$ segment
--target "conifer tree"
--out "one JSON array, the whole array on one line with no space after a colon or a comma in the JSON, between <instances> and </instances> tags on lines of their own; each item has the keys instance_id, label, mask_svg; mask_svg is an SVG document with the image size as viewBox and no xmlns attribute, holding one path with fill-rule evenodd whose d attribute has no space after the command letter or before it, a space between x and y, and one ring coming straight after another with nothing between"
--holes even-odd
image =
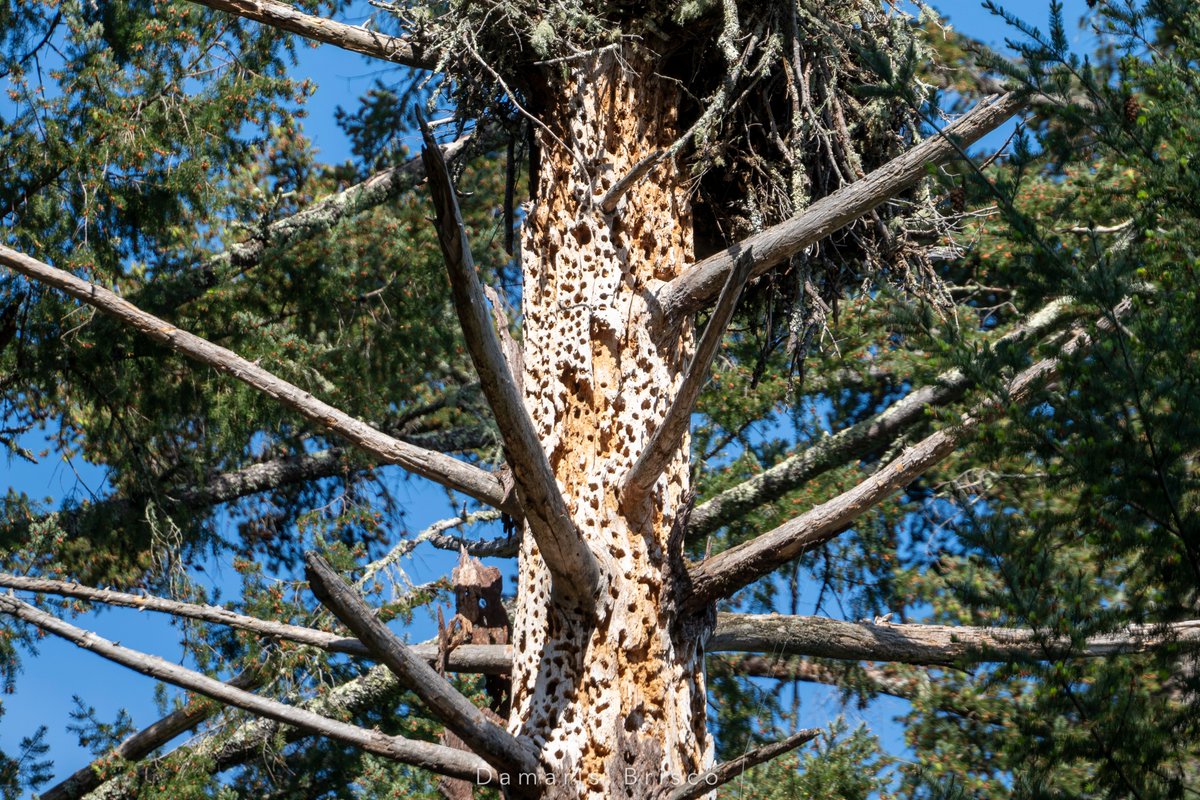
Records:
<instances>
[{"instance_id":1,"label":"conifer tree","mask_svg":"<svg viewBox=\"0 0 1200 800\"><path fill-rule=\"evenodd\" d=\"M923 11L919 18L872 3L607 2L382 4L370 27L340 23L341 5L217 0L0 6L1 71L10 91L0 130L0 366L6 447L19 459L23 432L48 425L58 449L106 466L110 495L55 507L9 491L0 539L4 677L19 690L20 651L53 634L190 693L153 727L100 720L82 701L76 726L98 760L73 776L54 773L36 734L0 760L5 796L36 788L44 798L198 796L340 797L455 796L684 798L704 796L764 761L751 785L764 796L1179 797L1197 789L1197 454L1200 450L1194 148L1200 15L1185 2L1091 5L1101 50L1086 60L1069 51L1061 8L1053 4L1046 33L998 8L1021 58L1001 60ZM341 114L358 159L341 167L318 164L293 114L311 87L288 63L299 36L393 66L358 108ZM903 697L911 762L893 762L872 734L779 701L794 681L840 686L847 698ZM168 613L183 622L193 663L186 668L97 637L71 617L102 605ZM416 536L400 537L390 477L400 471L445 487L459 513ZM452 580L399 592L388 577L416 546L464 549ZM409 645L388 624L453 596L458 606L435 644ZM221 607L194 576L212 554L236 559L244 594ZM510 630L493 593L472 555L516 559ZM978 141L1026 109L1026 122L1000 151L973 156ZM201 727L203 736L151 759L176 733ZM816 614L800 606L803 587L816 588Z\"/></svg>"}]
</instances>

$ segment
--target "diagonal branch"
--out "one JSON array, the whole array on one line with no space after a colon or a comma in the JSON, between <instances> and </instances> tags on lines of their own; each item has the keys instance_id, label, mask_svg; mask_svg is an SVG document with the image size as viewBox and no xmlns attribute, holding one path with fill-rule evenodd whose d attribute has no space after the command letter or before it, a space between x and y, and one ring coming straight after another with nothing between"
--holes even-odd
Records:
<instances>
[{"instance_id":1,"label":"diagonal branch","mask_svg":"<svg viewBox=\"0 0 1200 800\"><path fill-rule=\"evenodd\" d=\"M695 313L714 299L729 273L733 271L743 253L752 248L755 262L751 277L757 276L856 219L915 183L933 167L957 157L963 148L970 145L1002 124L1025 105L1025 100L1011 93L982 100L974 109L943 130L857 181L815 202L798 215L747 238L690 267L666 286L660 293L660 303L667 318L676 319Z\"/></svg>"},{"instance_id":2,"label":"diagonal branch","mask_svg":"<svg viewBox=\"0 0 1200 800\"><path fill-rule=\"evenodd\" d=\"M677 393L671 401L659 427L654 431L644 449L623 480L620 489L621 502L628 507L636 506L646 496L662 474L689 429L692 413L737 304L738 299L754 264L753 249L748 247L739 259L736 268L730 272Z\"/></svg>"},{"instance_id":3,"label":"diagonal branch","mask_svg":"<svg viewBox=\"0 0 1200 800\"><path fill-rule=\"evenodd\" d=\"M773 501L818 476L890 443L901 433L925 417L926 408L951 403L961 398L972 383L960 370L952 369L941 374L929 385L908 394L881 412L823 439L766 470L717 495L694 509L688 521L688 536L701 536L710 533L762 505ZM1042 336L1068 314L1070 299L1060 299L1051 302L994 342L993 347L1015 344Z\"/></svg>"},{"instance_id":4,"label":"diagonal branch","mask_svg":"<svg viewBox=\"0 0 1200 800\"><path fill-rule=\"evenodd\" d=\"M400 165L383 170L356 184L316 202L296 213L269 223L260 233L208 258L196 268L146 288L171 295L175 305L195 298L217 283L222 272L230 266L244 269L258 265L268 251L285 247L319 233L333 229L344 220L387 202L419 184L424 178L424 165L420 157L414 156ZM472 138L480 138L480 131L466 134L441 147L447 161L454 161L462 155ZM484 147L491 143L494 138L488 133L482 133Z\"/></svg>"},{"instance_id":5,"label":"diagonal branch","mask_svg":"<svg viewBox=\"0 0 1200 800\"><path fill-rule=\"evenodd\" d=\"M142 763L130 770L107 780L87 797L91 800L138 800L143 794L138 790L161 769L163 760L182 755L189 756L189 763L202 763L209 772L217 773L256 759L267 757L276 747L313 735L311 731L283 724L273 719L259 718L243 722L227 737L211 731L195 741L180 746L162 759ZM375 667L360 676L338 686L326 693L300 703L300 707L326 717L345 718L376 708L396 692L399 686L394 676L384 667ZM62 800L76 800L76 796L68 796Z\"/></svg>"},{"instance_id":6,"label":"diagonal branch","mask_svg":"<svg viewBox=\"0 0 1200 800\"><path fill-rule=\"evenodd\" d=\"M303 12L292 6L272 0L192 0L198 4L259 22L265 25L291 32L312 40L394 63L421 69L432 69L435 64L420 46L407 37L396 37L368 30L364 27L350 25Z\"/></svg>"},{"instance_id":7,"label":"diagonal branch","mask_svg":"<svg viewBox=\"0 0 1200 800\"><path fill-rule=\"evenodd\" d=\"M681 785L667 796L667 800L693 800L707 795L717 787L739 777L747 770L791 751L817 737L821 731L817 729L804 729L793 734L782 740L759 747L729 761L721 763L702 773L689 777L688 782Z\"/></svg>"},{"instance_id":8,"label":"diagonal branch","mask_svg":"<svg viewBox=\"0 0 1200 800\"><path fill-rule=\"evenodd\" d=\"M73 582L0 573L0 588L5 588L72 598L114 606L147 610L227 626L254 633L269 639L292 642L326 651L370 658L373 654L358 640L322 630L264 619L235 612L223 607L178 601L147 594L135 594L86 586ZM448 667L453 671L499 674L511 669L511 648L507 646L491 649L477 645L462 645L446 653ZM434 663L440 656L437 644L413 646L409 649L425 662Z\"/></svg>"},{"instance_id":9,"label":"diagonal branch","mask_svg":"<svg viewBox=\"0 0 1200 800\"><path fill-rule=\"evenodd\" d=\"M252 495L330 477L356 475L379 466L375 461L357 458L352 448L333 447L326 450L295 454L268 459L226 472L215 472L197 483L173 486L150 495L155 503L164 503L166 508L199 511ZM52 513L54 524L69 536L84 535L96 525L109 526L114 519L144 518L146 494L114 494ZM412 444L421 444L444 452L450 449L473 449L494 444L494 436L491 430L482 426L400 437ZM500 537L485 541L474 541L446 535L434 534L423 538L437 548L457 552L464 545L473 556L512 557L516 555L520 537ZM50 518L45 515L12 520L14 531L26 531Z\"/></svg>"},{"instance_id":10,"label":"diagonal branch","mask_svg":"<svg viewBox=\"0 0 1200 800\"><path fill-rule=\"evenodd\" d=\"M380 432L369 425L317 399L307 392L228 350L180 329L142 310L108 290L0 244L0 264L27 277L58 289L129 325L158 342L199 362L231 376L275 399L313 422L338 434L385 463L400 465L410 471L496 507L513 507L506 500L504 487L495 475L446 455L414 446Z\"/></svg>"},{"instance_id":11,"label":"diagonal branch","mask_svg":"<svg viewBox=\"0 0 1200 800\"><path fill-rule=\"evenodd\" d=\"M536 754L532 748L490 720L473 704L399 639L372 611L353 588L346 584L319 555L310 552L305 555L307 578L316 597L355 634L372 654L415 692L436 716L467 745L501 773L534 775L542 773Z\"/></svg>"},{"instance_id":12,"label":"diagonal branch","mask_svg":"<svg viewBox=\"0 0 1200 800\"><path fill-rule=\"evenodd\" d=\"M453 298L469 353L503 439L505 453L530 531L553 578L552 591L557 598L569 601L588 611L601 589L602 575L600 565L572 521L567 506L507 363L476 271L449 172L439 150L427 127L423 125L425 144L423 154L436 212L437 231L449 274Z\"/></svg>"},{"instance_id":13,"label":"diagonal branch","mask_svg":"<svg viewBox=\"0 0 1200 800\"><path fill-rule=\"evenodd\" d=\"M132 734L104 755L103 760L90 763L38 795L36 800L76 800L92 792L104 783L102 776L103 764L118 761L139 761L180 734L196 727L214 714L217 708L213 703L193 697L182 707L164 716L150 725ZM252 673L241 673L228 683L238 689L252 689L259 681L259 676Z\"/></svg>"},{"instance_id":14,"label":"diagonal branch","mask_svg":"<svg viewBox=\"0 0 1200 800\"><path fill-rule=\"evenodd\" d=\"M963 418L959 424L935 432L907 450L853 488L770 531L705 560L691 569L692 593L685 603L690 610L698 610L721 597L727 597L778 567L832 539L846 530L859 517L896 491L907 485L953 453L981 423L998 415L1003 406L990 400ZM1023 403L1036 387L1057 376L1062 357L1069 356L1090 345L1091 337L1078 326L1071 340L1061 348L1059 357L1043 359L1022 371L1008 383L1007 394L1010 402ZM1133 307L1127 298L1097 325L1107 330Z\"/></svg>"},{"instance_id":15,"label":"diagonal branch","mask_svg":"<svg viewBox=\"0 0 1200 800\"><path fill-rule=\"evenodd\" d=\"M471 779L490 774L498 778L487 763L473 754L426 742L387 735L321 716L313 712L256 695L154 656L121 646L63 621L11 596L0 594L0 612L13 616L110 660L143 674L258 715L335 739L389 759L431 770L435 773Z\"/></svg>"}]
</instances>

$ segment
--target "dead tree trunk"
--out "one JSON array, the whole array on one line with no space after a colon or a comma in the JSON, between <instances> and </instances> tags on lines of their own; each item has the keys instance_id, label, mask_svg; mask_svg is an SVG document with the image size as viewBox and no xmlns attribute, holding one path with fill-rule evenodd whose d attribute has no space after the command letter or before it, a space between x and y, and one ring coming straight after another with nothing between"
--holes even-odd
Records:
<instances>
[{"instance_id":1,"label":"dead tree trunk","mask_svg":"<svg viewBox=\"0 0 1200 800\"><path fill-rule=\"evenodd\" d=\"M601 207L612 186L647 158L669 147L679 135L677 85L655 75L651 62L605 53L546 85L533 112L541 122L535 134L541 157L532 206L524 225L522 253L524 280L524 388L527 407L577 528L593 552L611 558L612 578L592 609L564 609L551 604L550 577L532 536L525 536L521 557L510 729L532 739L560 781L554 793L567 797L646 797L703 770L711 759L703 668L704 623L676 615L681 582L686 576L679 559L678 522L690 498L688 444L686 435L652 489L640 497L621 496L620 483L641 454L679 387L693 347L690 325L667 325L653 301L653 294L692 261L692 221L684 178L669 158L625 191L610 214Z\"/></svg>"}]
</instances>

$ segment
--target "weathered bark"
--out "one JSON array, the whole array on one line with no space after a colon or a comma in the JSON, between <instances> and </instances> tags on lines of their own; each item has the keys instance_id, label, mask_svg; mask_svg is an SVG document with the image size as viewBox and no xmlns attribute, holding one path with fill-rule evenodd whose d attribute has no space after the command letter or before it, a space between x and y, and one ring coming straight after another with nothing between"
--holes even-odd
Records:
<instances>
[{"instance_id":1,"label":"weathered bark","mask_svg":"<svg viewBox=\"0 0 1200 800\"><path fill-rule=\"evenodd\" d=\"M519 513L508 500L508 492L497 476L448 456L411 445L381 432L367 424L321 401L302 389L279 378L268 371L228 350L174 326L164 320L149 314L108 290L4 246L0 244L0 266L62 291L129 325L150 338L192 359L233 377L296 411L311 421L342 436L384 463L400 465L414 473L463 492L485 503Z\"/></svg>"},{"instance_id":2,"label":"weathered bark","mask_svg":"<svg viewBox=\"0 0 1200 800\"><path fill-rule=\"evenodd\" d=\"M540 772L535 755L525 745L487 717L421 658L379 619L357 591L350 586L316 553L310 551L305 557L307 578L314 595L344 624L356 634L372 655L386 666L406 685L410 686L430 711L500 773L535 774Z\"/></svg>"},{"instance_id":3,"label":"weathered bark","mask_svg":"<svg viewBox=\"0 0 1200 800\"><path fill-rule=\"evenodd\" d=\"M288 31L312 40L387 61L416 68L430 69L433 65L423 52L420 45L405 37L395 37L370 30L365 26L355 26L308 14L292 6L272 0L194 0L198 4L257 21L266 25Z\"/></svg>"},{"instance_id":4,"label":"weathered bark","mask_svg":"<svg viewBox=\"0 0 1200 800\"><path fill-rule=\"evenodd\" d=\"M438 617L439 629L438 636L439 658L436 667L440 675L447 671L449 656L454 649L466 643L481 645L507 645L511 637L511 622L502 601L503 579L500 569L483 565L479 560L469 556L464 548L460 552L460 559L452 574L455 596L455 616L449 625L444 625L440 610ZM485 678L485 691L491 701L483 713L497 723L502 725L509 708L510 682L507 675L491 674ZM442 777L437 788L445 800L471 800L474 796L474 783L456 778ZM466 742L449 730L444 730L441 737L443 745L456 748L467 748Z\"/></svg>"},{"instance_id":5,"label":"weathered bark","mask_svg":"<svg viewBox=\"0 0 1200 800\"><path fill-rule=\"evenodd\" d=\"M610 213L600 207L608 190L646 156L668 146L678 137L677 86L655 75L654 64L630 52L620 61L608 50L589 61L573 62L570 76L555 73L536 98L541 169L523 233L525 402L576 528L591 550L611 559L611 582L590 614L578 614L551 602L551 575L532 535L522 543L510 729L532 741L557 778L551 794L564 797L646 797L704 770L711 759L711 741L706 728L701 625L676 615L684 571L671 557L679 552L680 514L690 497L686 435L640 503L620 503L618 482L640 456L680 386L692 349L690 325L665 326L653 295L681 272L692 256L691 217L683 175L667 160L627 190Z\"/></svg>"},{"instance_id":6,"label":"weathered bark","mask_svg":"<svg viewBox=\"0 0 1200 800\"><path fill-rule=\"evenodd\" d=\"M0 613L11 615L116 663L184 689L206 695L224 704L346 743L383 757L431 770L436 773L471 778L496 775L489 765L478 756L422 741L388 735L322 716L314 712L262 697L160 658L127 648L72 625L11 596L0 595Z\"/></svg>"}]
</instances>

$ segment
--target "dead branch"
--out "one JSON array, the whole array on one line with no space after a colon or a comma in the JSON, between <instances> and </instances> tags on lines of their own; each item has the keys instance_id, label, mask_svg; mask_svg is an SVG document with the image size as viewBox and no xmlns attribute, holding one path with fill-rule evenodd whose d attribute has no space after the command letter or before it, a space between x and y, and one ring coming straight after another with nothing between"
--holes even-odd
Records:
<instances>
[{"instance_id":1,"label":"dead branch","mask_svg":"<svg viewBox=\"0 0 1200 800\"><path fill-rule=\"evenodd\" d=\"M372 657L371 653L359 640L322 630L268 620L237 613L222 607L178 601L147 594L135 594L91 587L72 582L0 573L0 587L76 599L121 607L148 610L245 630L273 640L285 641L360 657ZM450 653L448 665L452 671L493 674L509 671L511 667L511 653L506 649L495 651L482 649L474 645L464 645ZM437 645L432 643L409 648L424 661L432 664L438 657Z\"/></svg>"},{"instance_id":2,"label":"dead branch","mask_svg":"<svg viewBox=\"0 0 1200 800\"><path fill-rule=\"evenodd\" d=\"M716 631L709 643L710 650L725 652L765 652L823 658L947 666L985 662L1054 660L1065 658L1102 658L1169 647L1191 650L1200 649L1200 620L1161 624L1132 625L1119 632L1096 636L1080 642L1030 629L935 625L925 624L857 623L810 616L719 614Z\"/></svg>"},{"instance_id":3,"label":"dead branch","mask_svg":"<svg viewBox=\"0 0 1200 800\"><path fill-rule=\"evenodd\" d=\"M0 612L11 615L112 661L159 680L201 694L228 705L349 744L386 758L430 770L436 773L471 779L484 775L497 775L484 760L475 755L426 742L388 735L324 717L310 711L256 695L154 656L122 646L65 622L12 596L0 595Z\"/></svg>"},{"instance_id":4,"label":"dead branch","mask_svg":"<svg viewBox=\"0 0 1200 800\"><path fill-rule=\"evenodd\" d=\"M178 303L192 299L216 284L221 273L231 265L245 269L259 264L268 251L285 247L319 233L331 230L344 220L383 204L418 185L424 178L424 165L420 157L412 157L402 164L379 172L363 181L322 199L294 214L271 222L258 234L206 259L200 266L177 277L166 278L166 286L151 284L150 289L172 292L172 284L179 284L183 296L173 300ZM479 133L468 133L441 147L446 160L452 162L462 156L471 140L479 137ZM491 143L492 138L489 133L483 133L484 142Z\"/></svg>"},{"instance_id":5,"label":"dead branch","mask_svg":"<svg viewBox=\"0 0 1200 800\"><path fill-rule=\"evenodd\" d=\"M823 439L740 484L724 491L694 509L688 523L688 535L701 536L712 532L764 504L775 500L818 476L890 443L901 433L925 417L926 409L958 401L970 387L970 381L960 370L952 369L941 374L929 385L908 394L875 416L861 421ZM1012 345L1042 336L1066 316L1070 305L1070 299L1060 299L1051 302L994 342L993 346Z\"/></svg>"},{"instance_id":6,"label":"dead branch","mask_svg":"<svg viewBox=\"0 0 1200 800\"><path fill-rule=\"evenodd\" d=\"M730 272L677 393L671 401L659 427L654 431L639 457L622 480L620 494L622 503L631 507L636 505L646 496L662 474L690 427L691 416L727 328L731 320L739 297L754 264L752 249L747 249L736 268Z\"/></svg>"},{"instance_id":7,"label":"dead branch","mask_svg":"<svg viewBox=\"0 0 1200 800\"><path fill-rule=\"evenodd\" d=\"M755 262L750 278L754 278L856 219L905 189L927 174L928 167L954 159L965 148L1002 124L1025 105L1025 100L1012 93L983 99L971 111L940 132L862 178L815 202L798 215L747 238L688 268L660 291L660 305L669 319L678 319L696 312L713 300L742 255L752 248Z\"/></svg>"},{"instance_id":8,"label":"dead branch","mask_svg":"<svg viewBox=\"0 0 1200 800\"><path fill-rule=\"evenodd\" d=\"M76 800L93 791L103 783L102 774L103 762L122 761L139 761L180 734L196 727L211 716L220 707L211 702L193 697L185 705L126 738L99 760L92 762L38 795L37 800ZM260 682L258 674L243 672L227 683L234 688L250 690L256 687Z\"/></svg>"},{"instance_id":9,"label":"dead branch","mask_svg":"<svg viewBox=\"0 0 1200 800\"><path fill-rule=\"evenodd\" d=\"M440 453L417 447L387 435L314 397L309 393L230 351L180 329L163 320L145 312L108 290L0 244L0 264L27 277L60 290L127 324L171 349L239 380L273 398L317 424L343 437L385 463L400 465L410 471L496 507L506 506L505 492L498 476Z\"/></svg>"},{"instance_id":10,"label":"dead branch","mask_svg":"<svg viewBox=\"0 0 1200 800\"><path fill-rule=\"evenodd\" d=\"M164 758L168 759L184 753L205 764L211 772L217 773L256 759L267 757L277 746L311 736L310 731L282 724L272 719L258 718L240 722L229 736L217 731L211 731L197 740L181 746ZM379 666L325 693L297 705L322 716L339 718L356 714L375 708L400 688L395 678L385 667ZM139 800L141 783L153 776L163 758L137 765L134 769L110 778L89 795L89 800Z\"/></svg>"},{"instance_id":11,"label":"dead branch","mask_svg":"<svg viewBox=\"0 0 1200 800\"><path fill-rule=\"evenodd\" d=\"M1200 620L1158 625L1131 626L1120 633L1088 639L1074 646L1067 640L1046 640L1033 631L1022 629L913 624L908 625L857 623L812 616L719 614L715 631L707 646L708 653L755 652L822 658L936 665L957 662L979 662L1011 659L1026 660L1067 657L1096 658L1178 644L1189 649L1200 645ZM111 605L151 610L238 628L270 638L361 657L377 656L359 640L315 629L246 616L221 608L94 588L55 580L0 574L0 587L74 598ZM449 651L447 669L465 673L503 674L511 669L512 648L508 645L463 644ZM432 664L440 657L436 643L405 647L423 663Z\"/></svg>"},{"instance_id":12,"label":"dead branch","mask_svg":"<svg viewBox=\"0 0 1200 800\"><path fill-rule=\"evenodd\" d=\"M739 777L747 770L759 764L764 763L789 752L817 737L820 733L820 729L806 729L795 733L782 740L759 747L729 761L719 764L699 775L690 777L688 782L678 787L668 796L668 800L691 800L707 795L715 788Z\"/></svg>"},{"instance_id":13,"label":"dead branch","mask_svg":"<svg viewBox=\"0 0 1200 800\"><path fill-rule=\"evenodd\" d=\"M346 584L319 555L309 552L305 557L307 578L316 597L363 642L368 651L414 691L435 715L481 757L502 773L533 775L541 772L537 756L532 748L489 719L473 704L399 639L372 611L353 588Z\"/></svg>"},{"instance_id":14,"label":"dead branch","mask_svg":"<svg viewBox=\"0 0 1200 800\"><path fill-rule=\"evenodd\" d=\"M553 578L552 593L587 611L601 590L602 572L596 558L572 522L570 513L504 356L475 267L448 168L428 129L424 126L426 171L436 211L437 232L450 278L452 294L469 353L502 436L507 463L511 469L526 521Z\"/></svg>"},{"instance_id":15,"label":"dead branch","mask_svg":"<svg viewBox=\"0 0 1200 800\"><path fill-rule=\"evenodd\" d=\"M395 37L305 13L289 5L271 0L192 0L198 4L259 22L266 25L300 35L311 40L336 46L343 49L402 65L420 69L432 69L436 65L428 59L419 45L407 37Z\"/></svg>"},{"instance_id":16,"label":"dead branch","mask_svg":"<svg viewBox=\"0 0 1200 800\"><path fill-rule=\"evenodd\" d=\"M608 215L615 211L620 200L633 186L659 164L666 156L669 151L661 149L653 152L640 160L621 178L612 185L601 200L600 205L602 211Z\"/></svg>"},{"instance_id":17,"label":"dead branch","mask_svg":"<svg viewBox=\"0 0 1200 800\"><path fill-rule=\"evenodd\" d=\"M783 564L821 545L847 530L854 521L894 492L907 485L955 451L981 423L996 416L1004 406L994 401L987 401L966 416L955 426L939 430L908 449L853 488L770 531L703 561L691 569L692 594L685 603L689 609L697 610L722 597L727 597ZM1022 371L1009 382L1006 393L1010 403L1024 403L1034 388L1056 377L1062 359L1090 345L1091 337L1080 327L1076 327L1069 342L1062 347L1058 357L1043 359ZM1127 299L1097 324L1100 329L1111 329L1114 320L1129 312L1133 303Z\"/></svg>"}]
</instances>

